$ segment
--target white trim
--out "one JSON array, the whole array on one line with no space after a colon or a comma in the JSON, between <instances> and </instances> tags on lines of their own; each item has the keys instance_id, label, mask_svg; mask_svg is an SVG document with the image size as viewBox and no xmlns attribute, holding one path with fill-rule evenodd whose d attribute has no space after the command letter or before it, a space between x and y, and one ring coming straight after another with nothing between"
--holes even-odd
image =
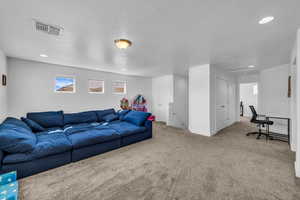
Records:
<instances>
[{"instance_id":1,"label":"white trim","mask_svg":"<svg viewBox=\"0 0 300 200\"><path fill-rule=\"evenodd\" d=\"M76 93L76 77L72 75L56 75L54 79L54 92L60 94L71 94ZM55 87L56 85L56 79L57 77L68 78L72 78L74 81L73 91L72 92L66 91L57 91Z\"/></svg>"},{"instance_id":2,"label":"white trim","mask_svg":"<svg viewBox=\"0 0 300 200\"><path fill-rule=\"evenodd\" d=\"M91 94L104 94L105 92L105 80L90 79L88 79L88 93ZM89 81L102 81L103 82L103 86L101 87L103 87L103 91L101 92L93 92L89 91L90 89L89 85Z\"/></svg>"}]
</instances>

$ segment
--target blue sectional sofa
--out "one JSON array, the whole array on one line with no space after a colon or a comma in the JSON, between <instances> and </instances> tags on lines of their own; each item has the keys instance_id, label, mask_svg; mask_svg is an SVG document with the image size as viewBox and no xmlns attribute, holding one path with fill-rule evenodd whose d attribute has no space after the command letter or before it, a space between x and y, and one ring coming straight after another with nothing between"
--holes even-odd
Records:
<instances>
[{"instance_id":1,"label":"blue sectional sofa","mask_svg":"<svg viewBox=\"0 0 300 200\"><path fill-rule=\"evenodd\" d=\"M0 173L13 171L17 171L18 178L22 178L28 176L53 168L106 152L115 149L150 138L152 138L152 121L147 120L151 114L143 112L124 110L126 111L117 112L113 109L92 111L77 113L64 113L63 111L51 112L27 113L26 117L19 119L8 117L0 126Z\"/></svg>"}]
</instances>

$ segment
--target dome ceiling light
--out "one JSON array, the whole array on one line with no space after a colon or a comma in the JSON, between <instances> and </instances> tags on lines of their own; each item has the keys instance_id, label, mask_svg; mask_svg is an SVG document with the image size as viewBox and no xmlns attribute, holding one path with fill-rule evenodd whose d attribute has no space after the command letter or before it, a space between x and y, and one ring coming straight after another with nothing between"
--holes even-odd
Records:
<instances>
[{"instance_id":1,"label":"dome ceiling light","mask_svg":"<svg viewBox=\"0 0 300 200\"><path fill-rule=\"evenodd\" d=\"M263 25L261 24L266 24L274 20L274 17L273 16L269 16L264 18L262 18L259 22L259 24Z\"/></svg>"},{"instance_id":2,"label":"dome ceiling light","mask_svg":"<svg viewBox=\"0 0 300 200\"><path fill-rule=\"evenodd\" d=\"M116 46L120 49L125 49L131 46L132 44L132 42L126 39L118 39L114 41Z\"/></svg>"}]
</instances>

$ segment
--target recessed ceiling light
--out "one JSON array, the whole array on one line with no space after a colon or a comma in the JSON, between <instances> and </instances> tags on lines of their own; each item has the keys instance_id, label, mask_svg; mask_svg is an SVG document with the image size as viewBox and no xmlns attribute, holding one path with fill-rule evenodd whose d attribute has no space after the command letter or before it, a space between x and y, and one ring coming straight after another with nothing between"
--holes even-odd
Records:
<instances>
[{"instance_id":1,"label":"recessed ceiling light","mask_svg":"<svg viewBox=\"0 0 300 200\"><path fill-rule=\"evenodd\" d=\"M126 71L126 68L122 68L121 71Z\"/></svg>"},{"instance_id":2,"label":"recessed ceiling light","mask_svg":"<svg viewBox=\"0 0 300 200\"><path fill-rule=\"evenodd\" d=\"M254 65L250 65L250 66L247 67L249 68L255 68L255 66Z\"/></svg>"},{"instance_id":3,"label":"recessed ceiling light","mask_svg":"<svg viewBox=\"0 0 300 200\"><path fill-rule=\"evenodd\" d=\"M265 24L270 22L274 20L274 17L273 16L270 16L262 18L259 22L259 24Z\"/></svg>"},{"instance_id":4,"label":"recessed ceiling light","mask_svg":"<svg viewBox=\"0 0 300 200\"><path fill-rule=\"evenodd\" d=\"M45 54L40 54L40 57L47 58L49 56Z\"/></svg>"},{"instance_id":5,"label":"recessed ceiling light","mask_svg":"<svg viewBox=\"0 0 300 200\"><path fill-rule=\"evenodd\" d=\"M114 41L117 47L121 49L125 49L131 46L132 44L132 42L126 39L118 39Z\"/></svg>"}]
</instances>

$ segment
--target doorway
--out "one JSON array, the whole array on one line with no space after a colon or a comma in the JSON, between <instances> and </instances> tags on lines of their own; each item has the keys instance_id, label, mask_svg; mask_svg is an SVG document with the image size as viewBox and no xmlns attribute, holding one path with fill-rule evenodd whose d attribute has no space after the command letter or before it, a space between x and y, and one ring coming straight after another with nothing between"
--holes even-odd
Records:
<instances>
[{"instance_id":1,"label":"doorway","mask_svg":"<svg viewBox=\"0 0 300 200\"><path fill-rule=\"evenodd\" d=\"M257 82L253 82L251 83L241 83L240 86L240 113L241 119L250 118L252 117L252 113L249 107L251 105L253 105L257 111L258 101L258 86Z\"/></svg>"}]
</instances>

